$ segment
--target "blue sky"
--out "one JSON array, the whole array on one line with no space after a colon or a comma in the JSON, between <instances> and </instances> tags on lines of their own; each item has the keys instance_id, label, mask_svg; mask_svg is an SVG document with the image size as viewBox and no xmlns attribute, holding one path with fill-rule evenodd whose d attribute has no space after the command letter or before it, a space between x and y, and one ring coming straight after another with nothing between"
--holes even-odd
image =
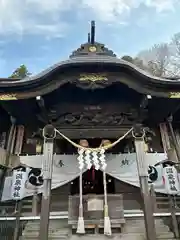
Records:
<instances>
[{"instance_id":1,"label":"blue sky","mask_svg":"<svg viewBox=\"0 0 180 240\"><path fill-rule=\"evenodd\" d=\"M21 64L26 64L30 72L35 74L55 63L62 60L67 59L71 52L80 46L80 44L86 42L91 20L96 20L96 40L105 44L119 56L126 55L130 55L134 56L141 51L149 48L154 44L169 41L174 33L180 32L179 21L180 23L180 0L0 0L0 77L7 77Z\"/></svg>"}]
</instances>

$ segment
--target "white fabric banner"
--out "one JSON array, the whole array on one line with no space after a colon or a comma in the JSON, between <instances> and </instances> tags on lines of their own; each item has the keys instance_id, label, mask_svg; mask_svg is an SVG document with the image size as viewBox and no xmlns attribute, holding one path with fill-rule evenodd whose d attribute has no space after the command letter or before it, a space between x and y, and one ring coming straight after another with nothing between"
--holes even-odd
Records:
<instances>
[{"instance_id":1,"label":"white fabric banner","mask_svg":"<svg viewBox=\"0 0 180 240\"><path fill-rule=\"evenodd\" d=\"M128 154L116 154L118 155L111 154L107 154L106 157L107 166L106 173L119 180L135 186L139 187L139 179L137 170L136 157L136 153L132 153ZM54 155L53 164L52 185L52 189L57 188L73 180L79 176L79 168L77 159L77 155ZM163 176L163 169L161 165L154 167L154 165L166 159L166 154L162 153L147 153L146 156L147 166L148 164L149 183L153 183L155 187L155 191L163 193L166 193L165 187L163 181L162 174ZM41 168L43 159L44 159L43 155L38 155L36 156L21 156L20 159L21 163L31 168ZM7 177L5 183L4 189L2 197L2 201L9 200L12 199L9 192L9 188L12 184L12 177ZM34 190L26 188L26 196L32 195ZM42 186L37 188L39 192L42 192Z\"/></svg>"},{"instance_id":2,"label":"white fabric banner","mask_svg":"<svg viewBox=\"0 0 180 240\"><path fill-rule=\"evenodd\" d=\"M130 154L123 154L119 155L107 156L107 168L106 172L110 175L119 180L135 186L139 187L139 179L136 160L136 155L137 154L134 153ZM162 176L163 172L163 168L162 165L161 165L154 167L154 165L166 159L166 154L162 153L148 153L144 156L146 156L147 165L148 169L147 169L149 177L149 181L150 185L153 182L155 189L155 191L163 193L166 193L164 185Z\"/></svg>"},{"instance_id":3,"label":"white fabric banner","mask_svg":"<svg viewBox=\"0 0 180 240\"><path fill-rule=\"evenodd\" d=\"M77 157L76 155L68 155L70 156L64 155L54 155L53 164L52 185L52 189L54 189L66 184L74 179L79 176L79 170L78 166ZM36 155L34 156L21 156L20 159L21 163L26 166L32 168L42 168L42 162L45 156L41 155ZM12 199L11 196L11 191L10 191L12 184L12 177L6 177L2 196L1 201L4 201ZM24 194L27 196L32 196L35 190L28 187L29 188L25 188L26 193ZM36 192L38 190L39 194L43 190L43 186L36 188Z\"/></svg>"},{"instance_id":4,"label":"white fabric banner","mask_svg":"<svg viewBox=\"0 0 180 240\"><path fill-rule=\"evenodd\" d=\"M179 193L180 191L180 187L178 175L177 170L172 166L168 166L170 167L165 167L163 170L163 176L164 180L165 188L167 192L168 193L172 195L175 195Z\"/></svg>"},{"instance_id":5,"label":"white fabric banner","mask_svg":"<svg viewBox=\"0 0 180 240\"><path fill-rule=\"evenodd\" d=\"M11 198L16 201L21 199L25 197L25 187L24 187L27 180L27 174L29 173L20 171L15 170L17 171L13 171L12 179L11 192Z\"/></svg>"}]
</instances>

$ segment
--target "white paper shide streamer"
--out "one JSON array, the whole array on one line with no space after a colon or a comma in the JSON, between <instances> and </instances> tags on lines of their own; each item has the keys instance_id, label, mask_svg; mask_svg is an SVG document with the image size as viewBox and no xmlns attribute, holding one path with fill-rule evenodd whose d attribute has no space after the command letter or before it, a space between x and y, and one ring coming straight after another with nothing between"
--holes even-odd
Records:
<instances>
[{"instance_id":1,"label":"white paper shide streamer","mask_svg":"<svg viewBox=\"0 0 180 240\"><path fill-rule=\"evenodd\" d=\"M94 166L96 170L99 170L100 169L99 160L98 153L94 151L92 153L92 161Z\"/></svg>"},{"instance_id":2,"label":"white paper shide streamer","mask_svg":"<svg viewBox=\"0 0 180 240\"><path fill-rule=\"evenodd\" d=\"M81 148L78 152L78 159L77 157L79 165L79 169L82 170L84 167L84 150L82 149Z\"/></svg>"},{"instance_id":3,"label":"white paper shide streamer","mask_svg":"<svg viewBox=\"0 0 180 240\"><path fill-rule=\"evenodd\" d=\"M90 169L92 165L91 160L91 151L90 150L86 150L85 153L85 162L88 170L89 169Z\"/></svg>"},{"instance_id":4,"label":"white paper shide streamer","mask_svg":"<svg viewBox=\"0 0 180 240\"><path fill-rule=\"evenodd\" d=\"M105 151L103 148L100 152L100 157L99 158L101 166L101 168L104 172L107 166L105 159Z\"/></svg>"},{"instance_id":5,"label":"white paper shide streamer","mask_svg":"<svg viewBox=\"0 0 180 240\"><path fill-rule=\"evenodd\" d=\"M94 165L95 169L98 170L101 168L103 172L104 195L104 234L110 236L111 234L111 225L109 216L108 211L107 192L106 179L106 173L105 171L107 166L105 158L105 150L103 149L102 148L100 152L94 151L92 151L88 149L87 150L81 149L79 149L78 154L78 158L80 173L80 195L79 214L77 230L77 233L82 234L86 233L85 232L84 224L83 211L83 206L82 199L83 201L82 184L82 171L84 167L88 169L91 169L92 165Z\"/></svg>"}]
</instances>

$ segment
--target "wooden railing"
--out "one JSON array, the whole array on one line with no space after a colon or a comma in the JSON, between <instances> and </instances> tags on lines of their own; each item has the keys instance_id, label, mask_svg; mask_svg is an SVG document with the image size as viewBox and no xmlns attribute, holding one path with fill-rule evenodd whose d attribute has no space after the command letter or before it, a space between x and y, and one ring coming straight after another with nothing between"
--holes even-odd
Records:
<instances>
[{"instance_id":1,"label":"wooden railing","mask_svg":"<svg viewBox=\"0 0 180 240\"><path fill-rule=\"evenodd\" d=\"M154 212L170 212L172 207L174 208L176 212L180 212L180 196L171 197L169 196L156 196L156 199L154 207ZM173 207L172 205L173 203Z\"/></svg>"},{"instance_id":2,"label":"wooden railing","mask_svg":"<svg viewBox=\"0 0 180 240\"><path fill-rule=\"evenodd\" d=\"M20 164L20 160L19 156L11 154L8 157L8 154L6 150L2 148L0 148L0 165L11 168L18 166ZM9 158L8 163L8 164L6 163L7 159L7 157Z\"/></svg>"},{"instance_id":3,"label":"wooden railing","mask_svg":"<svg viewBox=\"0 0 180 240\"><path fill-rule=\"evenodd\" d=\"M170 213L172 208L172 200L174 204L173 207L174 208L176 212L180 214L180 196L177 196L171 199L167 196L163 195L159 196L156 196L151 199L151 202L154 213ZM126 193L125 197L123 197L123 203L119 205L123 211L131 213L130 212L134 213L134 211L139 211L137 212L143 211L143 202L140 195L135 193ZM65 194L60 196L59 200L57 201L52 202L51 207L51 212L68 212L68 204L67 200L69 196ZM0 217L3 216L13 216L15 212L16 204L14 201L7 201L5 202L1 202L0 205ZM32 206L33 205L32 201L32 197L28 197L28 198L22 200L22 208L21 215L24 216L33 216ZM99 196L102 200L104 196L97 195L95 196ZM129 201L128 206L128 208L125 201ZM74 196L76 197L78 201L79 200L79 196ZM40 199L39 201L39 211L40 209ZM110 203L109 208L113 207ZM39 215L40 212L35 215ZM116 196L112 194L111 196Z\"/></svg>"},{"instance_id":4,"label":"wooden railing","mask_svg":"<svg viewBox=\"0 0 180 240\"><path fill-rule=\"evenodd\" d=\"M179 217L178 217L180 213L180 198L179 196L175 196L165 195L163 196L151 196L152 198L152 205L153 211L157 214L165 213L169 214L170 219L168 220L168 224L171 230L176 238L179 239L180 235L179 227L180 225Z\"/></svg>"},{"instance_id":5,"label":"wooden railing","mask_svg":"<svg viewBox=\"0 0 180 240\"><path fill-rule=\"evenodd\" d=\"M154 212L172 212L172 211L176 212L180 212L180 196L177 195L175 196L165 194L161 194L155 193L153 186L152 185L150 191L151 201L152 207Z\"/></svg>"}]
</instances>

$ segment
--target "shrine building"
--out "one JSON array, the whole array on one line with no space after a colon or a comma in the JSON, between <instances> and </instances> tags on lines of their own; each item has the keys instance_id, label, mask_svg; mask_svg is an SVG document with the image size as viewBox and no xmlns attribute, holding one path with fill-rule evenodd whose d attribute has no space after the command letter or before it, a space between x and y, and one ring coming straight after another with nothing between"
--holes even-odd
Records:
<instances>
[{"instance_id":1,"label":"shrine building","mask_svg":"<svg viewBox=\"0 0 180 240\"><path fill-rule=\"evenodd\" d=\"M141 192L136 161L136 146L133 134L125 134L132 128L137 125L145 131L144 144L144 150L148 160L148 184L154 183L154 191L157 196L165 196L166 192L161 182L158 167L161 161L168 160L176 163L180 162L180 126L180 79L162 78L150 75L133 64L117 57L115 53L103 44L96 41L95 36L95 25L92 21L91 30L86 43L82 44L79 48L72 52L67 60L59 62L47 69L34 76L29 76L23 79L0 78L0 157L1 201L0 206L1 216L13 216L17 202L13 198L8 181L12 183L12 169L29 167L30 171L28 175L29 182L35 187L29 188L21 201L20 215L23 217L40 216L43 187L43 174L41 170L43 159L43 146L44 142L42 131L47 124L53 125L55 129L61 133L56 135L54 142L54 150L51 197L50 214L52 221L62 222L61 230L65 229L73 235L77 229L79 196L80 192L79 185L78 149L71 142L78 144L85 143L88 148L98 148L102 143L113 144L118 139L125 135L124 137L105 152L107 166L106 173L106 179L109 213L112 231L122 232L122 227L130 222L126 215L135 212L143 212L144 204ZM97 225L99 235L103 226L103 202L104 197L103 178L103 172L92 163L90 169L83 170L82 178L83 210L86 233L93 233L97 231ZM32 224L33 220L23 220L21 226L23 239L38 239L34 234L32 238L28 237L28 226ZM56 224L50 223L58 234L63 234ZM83 164L86 164L86 156ZM38 225L40 220L36 220Z\"/></svg>"}]
</instances>

